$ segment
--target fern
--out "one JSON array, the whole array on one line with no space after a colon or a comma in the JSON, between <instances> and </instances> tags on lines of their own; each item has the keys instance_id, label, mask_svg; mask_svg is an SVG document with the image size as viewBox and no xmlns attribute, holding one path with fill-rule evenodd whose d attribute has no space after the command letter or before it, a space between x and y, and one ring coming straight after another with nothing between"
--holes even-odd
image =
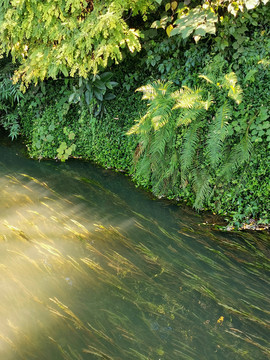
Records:
<instances>
[{"instance_id":1,"label":"fern","mask_svg":"<svg viewBox=\"0 0 270 360\"><path fill-rule=\"evenodd\" d=\"M178 108L185 109L191 109L195 107L196 107L196 105L202 101L202 90L200 89L193 90L185 86L179 91L175 92L173 96L176 100L176 104L173 106L173 110Z\"/></svg>"},{"instance_id":2,"label":"fern","mask_svg":"<svg viewBox=\"0 0 270 360\"><path fill-rule=\"evenodd\" d=\"M224 76L224 80L223 85L225 88L229 90L228 95L228 97L232 98L238 105L241 103L242 99L242 92L243 92L240 86L241 85L237 85L237 77L235 73L233 72L230 73Z\"/></svg>"},{"instance_id":3,"label":"fern","mask_svg":"<svg viewBox=\"0 0 270 360\"><path fill-rule=\"evenodd\" d=\"M152 185L152 191L157 195L163 195L171 185L171 179L176 179L179 173L178 162L177 156L172 157L172 150L175 146L176 136L176 119L173 113L173 107L175 103L174 90L174 86L170 83L165 83L158 81L139 88L137 91L141 91L143 94L142 98L148 101L148 108L146 114L136 121L136 124L129 130L127 134L137 134L139 142L139 149L136 153L135 174L144 182L149 181ZM168 171L168 165L172 162L169 173Z\"/></svg>"},{"instance_id":4,"label":"fern","mask_svg":"<svg viewBox=\"0 0 270 360\"><path fill-rule=\"evenodd\" d=\"M166 128L164 127L158 131L154 134L154 135L152 140L150 153L152 156L156 156L161 157L164 155L167 142L168 142L168 138L170 137L170 134L166 134Z\"/></svg>"},{"instance_id":5,"label":"fern","mask_svg":"<svg viewBox=\"0 0 270 360\"><path fill-rule=\"evenodd\" d=\"M151 145L149 149L149 157L151 160L152 175L153 193L157 195L164 195L172 183L171 179L174 178L175 179L178 172L177 170L176 163L178 166L178 158L172 155L172 149L173 151L176 136L173 121L154 133L151 140ZM171 162L174 162L170 168L170 174L168 171L168 167Z\"/></svg>"},{"instance_id":6,"label":"fern","mask_svg":"<svg viewBox=\"0 0 270 360\"><path fill-rule=\"evenodd\" d=\"M140 119L135 120L136 124L130 129L125 133L128 135L139 133L148 132L149 128L148 124L147 126L147 121L149 117L149 114L147 113ZM144 129L145 127L145 131Z\"/></svg>"},{"instance_id":7,"label":"fern","mask_svg":"<svg viewBox=\"0 0 270 360\"><path fill-rule=\"evenodd\" d=\"M198 119L204 117L202 116L206 113L204 109L186 109L181 113L180 113L177 124L177 126L185 125L186 126Z\"/></svg>"},{"instance_id":8,"label":"fern","mask_svg":"<svg viewBox=\"0 0 270 360\"><path fill-rule=\"evenodd\" d=\"M198 209L198 210L202 208L206 200L209 199L212 189L210 183L211 177L207 170L199 170L195 168L191 173L192 177L192 182L194 190L196 196L194 204L194 208Z\"/></svg>"},{"instance_id":9,"label":"fern","mask_svg":"<svg viewBox=\"0 0 270 360\"><path fill-rule=\"evenodd\" d=\"M227 87L227 88L234 87L235 87L235 86L237 82L237 77L235 73L233 72L230 73L225 75L224 77L224 81L223 85Z\"/></svg>"},{"instance_id":10,"label":"fern","mask_svg":"<svg viewBox=\"0 0 270 360\"><path fill-rule=\"evenodd\" d=\"M209 75L207 76L202 74L198 76L200 77L198 78L203 78L205 80L209 83L213 85L216 85L216 80L214 76Z\"/></svg>"},{"instance_id":11,"label":"fern","mask_svg":"<svg viewBox=\"0 0 270 360\"><path fill-rule=\"evenodd\" d=\"M148 100L149 106L146 115L141 118L138 122L127 134L135 133L139 133L144 131L144 126L147 119L151 119L152 126L151 127L155 130L157 130L165 125L169 121L171 114L174 101L173 97L171 95L174 88L172 83L162 83L160 80L151 84L138 88L136 91L144 92L143 93L142 99ZM146 128L148 129L149 123Z\"/></svg>"},{"instance_id":12,"label":"fern","mask_svg":"<svg viewBox=\"0 0 270 360\"><path fill-rule=\"evenodd\" d=\"M223 76L219 76L212 74L211 75L207 74L208 75L202 74L198 76L203 79L208 83L218 88L218 87L226 89L228 91L227 96L233 100L239 105L242 101L242 97L243 91L241 87L237 82L238 80L236 75L233 71Z\"/></svg>"},{"instance_id":13,"label":"fern","mask_svg":"<svg viewBox=\"0 0 270 360\"><path fill-rule=\"evenodd\" d=\"M141 157L140 161L137 163L136 168L136 174L135 178L140 180L140 184L141 183L146 186L148 186L150 182L151 174L151 163L150 163L148 158L146 157Z\"/></svg>"},{"instance_id":14,"label":"fern","mask_svg":"<svg viewBox=\"0 0 270 360\"><path fill-rule=\"evenodd\" d=\"M212 167L216 167L220 162L223 156L224 146L224 142L226 138L228 133L227 129L228 121L231 118L232 110L226 101L217 111L213 121L209 128L208 138L206 144L206 152L208 156L210 163Z\"/></svg>"},{"instance_id":15,"label":"fern","mask_svg":"<svg viewBox=\"0 0 270 360\"><path fill-rule=\"evenodd\" d=\"M232 72L226 75L220 74L220 70L225 64L221 63L218 70L209 75L201 75L201 77L213 86L215 90L223 92L224 101L210 121L209 110L214 101L212 94L200 88L194 89L183 87L179 90L175 90L174 86L169 82L165 83L158 81L136 89L144 94L142 98L148 101L148 108L146 114L139 119L133 127L129 130L128 134L137 134L139 144L136 152L135 167L136 179L140 178L142 184L152 187L153 193L158 196L168 194L168 190L179 192L175 187L180 181L181 187L191 184L196 196L194 204L195 209L201 209L206 202L210 199L214 191L211 185L218 179L222 182L228 182L239 167L249 160L251 149L247 134L236 144L231 147L228 128L233 110L232 106L227 98L232 98L237 104L241 99L241 89L237 84L237 76ZM176 140L180 137L181 141Z\"/></svg>"},{"instance_id":16,"label":"fern","mask_svg":"<svg viewBox=\"0 0 270 360\"><path fill-rule=\"evenodd\" d=\"M248 133L246 133L238 143L233 146L228 155L226 160L225 160L220 173L220 177L224 177L228 181L232 176L239 168L241 166L249 161L252 150L252 145L250 141Z\"/></svg>"},{"instance_id":17,"label":"fern","mask_svg":"<svg viewBox=\"0 0 270 360\"><path fill-rule=\"evenodd\" d=\"M180 160L181 160L181 168L182 180L183 182L186 178L186 173L187 171L191 166L193 162L195 153L197 149L199 143L198 130L201 126L201 124L197 122L193 122L187 129L184 136L184 142Z\"/></svg>"}]
</instances>

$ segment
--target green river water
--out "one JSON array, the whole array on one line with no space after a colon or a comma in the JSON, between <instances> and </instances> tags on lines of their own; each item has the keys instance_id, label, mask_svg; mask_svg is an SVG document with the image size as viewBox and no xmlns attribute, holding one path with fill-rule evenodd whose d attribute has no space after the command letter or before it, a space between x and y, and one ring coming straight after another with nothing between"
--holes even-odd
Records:
<instances>
[{"instance_id":1,"label":"green river water","mask_svg":"<svg viewBox=\"0 0 270 360\"><path fill-rule=\"evenodd\" d=\"M50 161L37 162L23 156L20 145L8 142L1 137L0 153L0 360L82 360L86 359L125 360L194 360L230 359L261 360L270 359L270 308L269 263L270 237L268 233L229 233L211 230L199 215L164 201L152 199L150 195L134 187L127 177L94 166L86 162L71 160L65 163Z\"/></svg>"}]
</instances>

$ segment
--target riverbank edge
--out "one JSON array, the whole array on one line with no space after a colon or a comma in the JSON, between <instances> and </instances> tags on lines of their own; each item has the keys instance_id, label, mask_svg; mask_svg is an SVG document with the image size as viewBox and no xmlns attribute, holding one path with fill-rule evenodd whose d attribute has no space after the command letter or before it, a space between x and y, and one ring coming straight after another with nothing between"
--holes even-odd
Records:
<instances>
[{"instance_id":1,"label":"riverbank edge","mask_svg":"<svg viewBox=\"0 0 270 360\"><path fill-rule=\"evenodd\" d=\"M163 200L169 202L170 204L189 209L190 210L195 213L199 213L204 218L204 222L201 225L207 226L216 230L232 232L243 231L265 231L270 232L270 224L261 224L253 218L248 219L248 221L244 222L238 227L233 225L228 217L226 218L225 216L219 215L209 209L203 209L197 212L192 205L187 204L187 200L175 198L171 199L165 196L156 196L150 189L143 186L136 181L132 173L128 173L126 170L119 168L115 168L111 166L105 166L101 163L90 158L81 156L69 156L68 159L72 159L80 161L88 162L97 167L99 167L116 173L120 173L130 179L134 186L141 189L145 192L151 195L152 198L156 200ZM27 138L21 136L19 141L23 144L24 148L24 156L35 161L55 161L57 162L62 161L57 158L35 158L30 156L29 152L27 148Z\"/></svg>"}]
</instances>

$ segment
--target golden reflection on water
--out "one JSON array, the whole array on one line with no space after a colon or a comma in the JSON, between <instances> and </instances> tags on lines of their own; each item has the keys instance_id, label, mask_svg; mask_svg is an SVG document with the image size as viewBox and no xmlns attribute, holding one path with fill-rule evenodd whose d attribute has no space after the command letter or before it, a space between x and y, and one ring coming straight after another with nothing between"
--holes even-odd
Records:
<instances>
[{"instance_id":1,"label":"golden reflection on water","mask_svg":"<svg viewBox=\"0 0 270 360\"><path fill-rule=\"evenodd\" d=\"M0 311L0 359L11 360L53 359L82 360L87 359L152 360L205 359L225 359L229 355L236 359L253 359L258 354L262 360L270 354L265 335L270 323L268 319L261 318L258 312L268 313L261 304L269 305L269 299L260 293L256 295L255 281L249 289L249 295L253 304L257 301L257 309L251 309L238 299L247 298L243 292L245 279L234 279L233 295L235 299L230 299L231 289L226 270L234 272L237 266L226 253L210 248L207 242L188 229L181 231L186 240L182 240L178 232L173 231L137 212L131 211L131 216L121 219L119 227L112 226L97 210L98 205L92 208L81 194L66 197L59 194L46 183L26 174L15 176L5 176L1 178L0 199L0 272L1 276ZM87 184L89 192L96 195L98 202L105 195L112 202L124 206L116 196L107 191L100 194L100 186ZM205 254L194 251L197 240L202 242ZM247 250L238 247L242 255ZM214 257L209 257L214 250ZM251 275L256 275L256 268ZM133 238L126 234L133 234Z\"/></svg>"},{"instance_id":2,"label":"golden reflection on water","mask_svg":"<svg viewBox=\"0 0 270 360\"><path fill-rule=\"evenodd\" d=\"M67 201L60 201L46 184L32 178L27 185L20 179L13 177L6 177L5 182L1 181L1 221L0 225L1 243L0 261L1 265L1 276L0 315L1 351L8 358L32 356L26 348L34 348L33 336L41 329L46 330L47 336L51 335L49 329L53 329L57 318L48 315L54 309L49 305L50 297L56 294L64 296L65 287L59 288L60 279L64 283L71 285L71 277L75 275L74 270L77 262L70 256L66 257L74 240L78 243L78 236L82 239L86 238L87 230L80 223L69 218L67 209L65 209ZM32 357L35 358L35 351Z\"/></svg>"}]
</instances>

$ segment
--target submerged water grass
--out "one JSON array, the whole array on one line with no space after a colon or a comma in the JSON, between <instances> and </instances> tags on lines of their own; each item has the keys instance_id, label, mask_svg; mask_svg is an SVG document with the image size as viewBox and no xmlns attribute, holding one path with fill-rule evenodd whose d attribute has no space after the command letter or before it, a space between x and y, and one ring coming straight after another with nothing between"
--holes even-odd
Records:
<instances>
[{"instance_id":1,"label":"submerged water grass","mask_svg":"<svg viewBox=\"0 0 270 360\"><path fill-rule=\"evenodd\" d=\"M84 176L69 178L67 172L62 173L64 186L54 181L50 169L48 182L24 172L18 175L2 174L0 194L0 263L1 283L0 306L0 357L6 360L58 359L76 360L93 359L125 360L234 359L267 359L270 355L269 340L270 314L268 240L263 233L256 237L248 233L237 235L207 231L188 218L189 225L176 213L162 207L160 215L144 210L133 209L128 201L92 181L86 181ZM146 205L151 208L158 204Z\"/></svg>"}]
</instances>

